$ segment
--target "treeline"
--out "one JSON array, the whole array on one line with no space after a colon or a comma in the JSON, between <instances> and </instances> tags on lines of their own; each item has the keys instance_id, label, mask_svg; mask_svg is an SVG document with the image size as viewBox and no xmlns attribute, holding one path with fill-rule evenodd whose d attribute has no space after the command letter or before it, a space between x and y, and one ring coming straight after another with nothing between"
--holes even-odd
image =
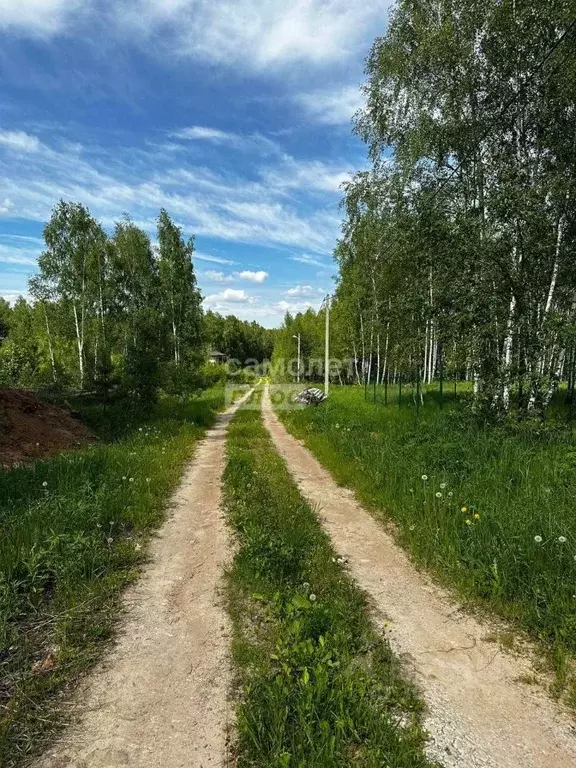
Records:
<instances>
[{"instance_id":1,"label":"treeline","mask_svg":"<svg viewBox=\"0 0 576 768\"><path fill-rule=\"evenodd\" d=\"M157 243L153 244L147 234L127 217L115 225L113 232L109 235L83 204L60 201L43 231L46 246L38 261L38 274L30 279L30 302L21 297L12 308L0 299L0 384L29 387L50 387L65 390L93 391L105 397L112 392L143 400L153 400L159 387L176 394L185 394L201 388L214 379L213 366L206 365L210 346L218 339L219 316L203 312L193 264L194 240L185 240L181 230L162 209L157 220ZM252 345L259 332L263 340L268 333L258 326L249 328L233 318L221 318L225 327L234 326L238 332L229 337L259 353L262 348Z\"/></svg>"},{"instance_id":2,"label":"treeline","mask_svg":"<svg viewBox=\"0 0 576 768\"><path fill-rule=\"evenodd\" d=\"M207 342L212 350L216 350L225 354L227 358L237 360L243 365L248 361L256 361L260 363L271 359L276 331L265 328L254 321L244 321L232 315L223 316L208 309L204 318L204 324Z\"/></svg>"},{"instance_id":3,"label":"treeline","mask_svg":"<svg viewBox=\"0 0 576 768\"><path fill-rule=\"evenodd\" d=\"M511 0L437 0L431 4L401 0L393 11L387 34L375 42L367 61L366 106L356 119L356 131L368 145L372 168L359 174L346 186L344 205L346 217L336 255L340 272L334 308L336 342L355 362L358 381L368 374L378 380L395 375L428 381L442 374L473 379L476 407L506 413L513 402L526 411L545 410L561 380L569 380L569 398L574 395L576 355L576 3L556 0L545 3L518 3Z\"/></svg>"}]
</instances>

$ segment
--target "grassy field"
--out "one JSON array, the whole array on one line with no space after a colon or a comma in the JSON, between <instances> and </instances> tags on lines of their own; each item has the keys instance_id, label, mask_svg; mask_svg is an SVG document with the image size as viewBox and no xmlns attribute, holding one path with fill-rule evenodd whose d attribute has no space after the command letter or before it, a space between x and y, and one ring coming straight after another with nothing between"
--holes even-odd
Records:
<instances>
[{"instance_id":1,"label":"grassy field","mask_svg":"<svg viewBox=\"0 0 576 768\"><path fill-rule=\"evenodd\" d=\"M229 606L233 621L233 651L240 692L237 719L239 768L324 768L348 766L412 768L428 766L422 752L423 735L420 726L420 705L410 685L405 682L387 644L371 629L364 597L343 570L313 511L305 504L263 426L259 412L241 409L231 424L224 484L226 511L239 545L228 579Z\"/></svg>"},{"instance_id":2,"label":"grassy field","mask_svg":"<svg viewBox=\"0 0 576 768\"><path fill-rule=\"evenodd\" d=\"M122 588L136 577L145 558L147 536L162 520L166 502L179 479L185 461L191 457L193 447L224 403L224 389L213 389L184 404L165 399L149 414L132 412L124 406L82 406L87 421L102 440L94 446L0 474L0 765L10 768L18 764L25 755L33 753L60 724L62 712L58 704L61 692L93 663L112 634Z\"/></svg>"},{"instance_id":3,"label":"grassy field","mask_svg":"<svg viewBox=\"0 0 576 768\"><path fill-rule=\"evenodd\" d=\"M404 392L404 406L398 408L397 391L389 392L389 404L385 407L381 388L375 405L361 387L333 388L328 402L319 407L278 411L288 429L301 438L342 483L355 489L364 503L381 519L393 522L398 541L412 553L416 561L459 590L462 595L493 610L529 632L549 649L556 667L558 692L566 685L570 657L576 650L576 453L575 433L569 421L541 423L511 423L498 426L478 425L447 395L444 412L439 411L437 394L427 394L417 419L411 392ZM568 693L576 704L575 691L571 685Z\"/></svg>"}]
</instances>

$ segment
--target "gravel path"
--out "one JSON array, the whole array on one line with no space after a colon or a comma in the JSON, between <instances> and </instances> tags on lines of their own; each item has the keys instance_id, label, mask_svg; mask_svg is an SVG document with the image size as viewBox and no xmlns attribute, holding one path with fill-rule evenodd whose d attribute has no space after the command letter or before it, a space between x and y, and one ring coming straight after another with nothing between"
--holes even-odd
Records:
<instances>
[{"instance_id":1,"label":"gravel path","mask_svg":"<svg viewBox=\"0 0 576 768\"><path fill-rule=\"evenodd\" d=\"M228 535L220 508L222 472L224 468L226 428L238 404L219 416L198 447L173 500L173 512L151 544L151 562L134 588L126 595L127 617L116 646L103 665L87 681L76 697L78 723L36 764L37 768L212 768L228 765L227 732L233 713L228 701L230 681L229 654L229 622L219 597L223 563L229 558Z\"/></svg>"},{"instance_id":2,"label":"gravel path","mask_svg":"<svg viewBox=\"0 0 576 768\"><path fill-rule=\"evenodd\" d=\"M561 711L539 688L518 682L520 677L530 672L529 660L501 653L497 644L486 642L490 627L461 612L450 596L415 569L404 552L374 519L357 502L352 492L339 486L303 445L289 434L274 414L266 392L263 403L264 419L279 452L286 461L306 499L317 509L337 551L348 560L351 574L371 599L379 626L390 620L387 635L393 649L412 669L427 705L428 712L425 723L430 735L428 750L430 756L449 768L574 768L576 764L576 733L572 719Z\"/></svg>"}]
</instances>

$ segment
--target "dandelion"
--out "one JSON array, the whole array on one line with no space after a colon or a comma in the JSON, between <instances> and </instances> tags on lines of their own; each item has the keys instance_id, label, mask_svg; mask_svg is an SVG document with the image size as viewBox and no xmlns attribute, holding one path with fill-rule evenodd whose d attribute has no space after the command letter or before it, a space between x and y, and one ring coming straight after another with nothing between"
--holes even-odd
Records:
<instances>
[{"instance_id":1,"label":"dandelion","mask_svg":"<svg viewBox=\"0 0 576 768\"><path fill-rule=\"evenodd\" d=\"M474 519L479 520L481 519L480 514L476 513L474 515Z\"/></svg>"},{"instance_id":2,"label":"dandelion","mask_svg":"<svg viewBox=\"0 0 576 768\"><path fill-rule=\"evenodd\" d=\"M465 523L467 524L465 525L471 525L472 523L473 522L469 519L466 519Z\"/></svg>"},{"instance_id":3,"label":"dandelion","mask_svg":"<svg viewBox=\"0 0 576 768\"><path fill-rule=\"evenodd\" d=\"M444 490L447 486L448 485L444 482L445 483L440 483L440 489Z\"/></svg>"},{"instance_id":4,"label":"dandelion","mask_svg":"<svg viewBox=\"0 0 576 768\"><path fill-rule=\"evenodd\" d=\"M139 429L139 432L142 432L143 430L143 429L141 426Z\"/></svg>"},{"instance_id":5,"label":"dandelion","mask_svg":"<svg viewBox=\"0 0 576 768\"><path fill-rule=\"evenodd\" d=\"M146 478L146 483L150 483L151 479L150 481L150 478Z\"/></svg>"},{"instance_id":6,"label":"dandelion","mask_svg":"<svg viewBox=\"0 0 576 768\"><path fill-rule=\"evenodd\" d=\"M409 528L410 531L414 531L415 529L415 525L411 525Z\"/></svg>"},{"instance_id":7,"label":"dandelion","mask_svg":"<svg viewBox=\"0 0 576 768\"><path fill-rule=\"evenodd\" d=\"M48 486L47 480L42 483L42 487L45 488Z\"/></svg>"},{"instance_id":8,"label":"dandelion","mask_svg":"<svg viewBox=\"0 0 576 768\"><path fill-rule=\"evenodd\" d=\"M558 542L561 543L565 543L567 540L565 536L559 536L558 538Z\"/></svg>"},{"instance_id":9,"label":"dandelion","mask_svg":"<svg viewBox=\"0 0 576 768\"><path fill-rule=\"evenodd\" d=\"M134 546L134 547L136 551L140 551L141 549L142 548L140 543L136 542Z\"/></svg>"},{"instance_id":10,"label":"dandelion","mask_svg":"<svg viewBox=\"0 0 576 768\"><path fill-rule=\"evenodd\" d=\"M130 483L133 483L134 482L134 478L132 477L130 477L129 480Z\"/></svg>"},{"instance_id":11,"label":"dandelion","mask_svg":"<svg viewBox=\"0 0 576 768\"><path fill-rule=\"evenodd\" d=\"M542 539L543 540L541 535L535 535L534 537L534 541L539 544L540 543L542 543Z\"/></svg>"},{"instance_id":12,"label":"dandelion","mask_svg":"<svg viewBox=\"0 0 576 768\"><path fill-rule=\"evenodd\" d=\"M127 477L126 479L126 476L123 476L122 479L124 481L126 481Z\"/></svg>"},{"instance_id":13,"label":"dandelion","mask_svg":"<svg viewBox=\"0 0 576 768\"><path fill-rule=\"evenodd\" d=\"M308 582L304 582L302 586L303 586L303 588L307 589L311 586L310 585Z\"/></svg>"},{"instance_id":14,"label":"dandelion","mask_svg":"<svg viewBox=\"0 0 576 768\"><path fill-rule=\"evenodd\" d=\"M437 494L435 494L438 499L442 498L443 494L439 491L437 492L435 493Z\"/></svg>"},{"instance_id":15,"label":"dandelion","mask_svg":"<svg viewBox=\"0 0 576 768\"><path fill-rule=\"evenodd\" d=\"M428 476L425 474L424 473L421 477L422 481L426 482L428 480Z\"/></svg>"},{"instance_id":16,"label":"dandelion","mask_svg":"<svg viewBox=\"0 0 576 768\"><path fill-rule=\"evenodd\" d=\"M109 545L113 543L113 539L112 537L108 537L107 542Z\"/></svg>"},{"instance_id":17,"label":"dandelion","mask_svg":"<svg viewBox=\"0 0 576 768\"><path fill-rule=\"evenodd\" d=\"M466 513L468 510L469 509L465 506L464 505L461 509L462 514L463 513Z\"/></svg>"},{"instance_id":18,"label":"dandelion","mask_svg":"<svg viewBox=\"0 0 576 768\"><path fill-rule=\"evenodd\" d=\"M453 492L451 491L449 492L448 492L447 496L451 498L452 496L453 498Z\"/></svg>"},{"instance_id":19,"label":"dandelion","mask_svg":"<svg viewBox=\"0 0 576 768\"><path fill-rule=\"evenodd\" d=\"M315 602L317 600L317 596L313 593L312 592L309 596L309 600L312 602Z\"/></svg>"}]
</instances>

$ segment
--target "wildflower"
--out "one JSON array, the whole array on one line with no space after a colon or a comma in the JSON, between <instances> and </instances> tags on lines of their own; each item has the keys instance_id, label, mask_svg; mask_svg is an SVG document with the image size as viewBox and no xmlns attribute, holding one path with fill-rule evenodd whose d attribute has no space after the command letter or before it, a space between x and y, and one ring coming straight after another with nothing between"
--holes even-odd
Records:
<instances>
[{"instance_id":1,"label":"wildflower","mask_svg":"<svg viewBox=\"0 0 576 768\"><path fill-rule=\"evenodd\" d=\"M310 586L311 585L307 582L304 582L302 586L306 589L308 589Z\"/></svg>"},{"instance_id":2,"label":"wildflower","mask_svg":"<svg viewBox=\"0 0 576 768\"><path fill-rule=\"evenodd\" d=\"M414 531L415 529L415 525L411 525L409 528L410 531Z\"/></svg>"},{"instance_id":3,"label":"wildflower","mask_svg":"<svg viewBox=\"0 0 576 768\"><path fill-rule=\"evenodd\" d=\"M143 430L142 426L141 428L140 426L139 431L142 432Z\"/></svg>"},{"instance_id":4,"label":"wildflower","mask_svg":"<svg viewBox=\"0 0 576 768\"><path fill-rule=\"evenodd\" d=\"M468 510L466 506L464 506L461 508L461 512L463 513L466 513Z\"/></svg>"},{"instance_id":5,"label":"wildflower","mask_svg":"<svg viewBox=\"0 0 576 768\"><path fill-rule=\"evenodd\" d=\"M535 535L534 537L534 541L537 543L541 543L543 539L542 540L542 536L539 535Z\"/></svg>"},{"instance_id":6,"label":"wildflower","mask_svg":"<svg viewBox=\"0 0 576 768\"><path fill-rule=\"evenodd\" d=\"M473 522L469 519L466 519L465 523L467 524L465 525L471 525L472 523Z\"/></svg>"},{"instance_id":7,"label":"wildflower","mask_svg":"<svg viewBox=\"0 0 576 768\"><path fill-rule=\"evenodd\" d=\"M480 517L480 514L476 513L474 515L474 519L478 520L482 519Z\"/></svg>"},{"instance_id":8,"label":"wildflower","mask_svg":"<svg viewBox=\"0 0 576 768\"><path fill-rule=\"evenodd\" d=\"M440 499L441 497L442 499L443 494L439 491L435 493L436 497Z\"/></svg>"},{"instance_id":9,"label":"wildflower","mask_svg":"<svg viewBox=\"0 0 576 768\"><path fill-rule=\"evenodd\" d=\"M134 478L132 477L130 477L129 480L130 483L133 483L134 482Z\"/></svg>"},{"instance_id":10,"label":"wildflower","mask_svg":"<svg viewBox=\"0 0 576 768\"><path fill-rule=\"evenodd\" d=\"M428 476L425 474L424 473L421 477L421 478L424 482L428 480Z\"/></svg>"},{"instance_id":11,"label":"wildflower","mask_svg":"<svg viewBox=\"0 0 576 768\"><path fill-rule=\"evenodd\" d=\"M149 483L150 483L151 479L150 481L150 478L146 478L146 482Z\"/></svg>"},{"instance_id":12,"label":"wildflower","mask_svg":"<svg viewBox=\"0 0 576 768\"><path fill-rule=\"evenodd\" d=\"M567 540L565 536L559 536L558 538L558 542L561 543L565 543Z\"/></svg>"},{"instance_id":13,"label":"wildflower","mask_svg":"<svg viewBox=\"0 0 576 768\"><path fill-rule=\"evenodd\" d=\"M440 483L440 489L444 490L447 486L448 485L444 482L445 483Z\"/></svg>"},{"instance_id":14,"label":"wildflower","mask_svg":"<svg viewBox=\"0 0 576 768\"><path fill-rule=\"evenodd\" d=\"M141 544L137 542L136 542L134 546L134 547L136 551L140 551L141 549Z\"/></svg>"},{"instance_id":15,"label":"wildflower","mask_svg":"<svg viewBox=\"0 0 576 768\"><path fill-rule=\"evenodd\" d=\"M112 537L108 537L107 542L109 545L113 543L113 539Z\"/></svg>"},{"instance_id":16,"label":"wildflower","mask_svg":"<svg viewBox=\"0 0 576 768\"><path fill-rule=\"evenodd\" d=\"M452 496L453 498L453 492L452 491L448 492L447 496L451 498Z\"/></svg>"},{"instance_id":17,"label":"wildflower","mask_svg":"<svg viewBox=\"0 0 576 768\"><path fill-rule=\"evenodd\" d=\"M122 479L124 481L126 481L127 477L126 479L126 476L123 476Z\"/></svg>"},{"instance_id":18,"label":"wildflower","mask_svg":"<svg viewBox=\"0 0 576 768\"><path fill-rule=\"evenodd\" d=\"M42 487L45 488L48 486L47 480L42 483Z\"/></svg>"},{"instance_id":19,"label":"wildflower","mask_svg":"<svg viewBox=\"0 0 576 768\"><path fill-rule=\"evenodd\" d=\"M317 598L315 594L313 593L312 592L309 596L309 600L312 602L315 602Z\"/></svg>"}]
</instances>

